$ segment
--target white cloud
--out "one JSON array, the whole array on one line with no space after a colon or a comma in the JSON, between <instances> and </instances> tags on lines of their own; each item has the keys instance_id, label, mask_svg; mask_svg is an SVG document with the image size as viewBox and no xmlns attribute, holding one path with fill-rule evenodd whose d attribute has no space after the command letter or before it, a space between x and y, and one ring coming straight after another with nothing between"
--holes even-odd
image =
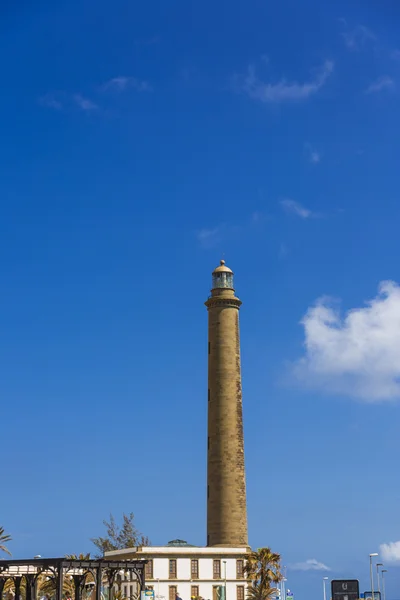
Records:
<instances>
[{"instance_id":1,"label":"white cloud","mask_svg":"<svg viewBox=\"0 0 400 600\"><path fill-rule=\"evenodd\" d=\"M372 42L377 40L376 36L370 29L363 25L357 25L353 30L349 30L345 31L342 35L346 45L350 50L359 50L365 46L367 42ZM346 24L344 20L341 21Z\"/></svg>"},{"instance_id":2,"label":"white cloud","mask_svg":"<svg viewBox=\"0 0 400 600\"><path fill-rule=\"evenodd\" d=\"M43 106L57 110L61 110L63 107L63 105L61 101L57 99L52 95L51 94L47 94L39 99L39 103Z\"/></svg>"},{"instance_id":3,"label":"white cloud","mask_svg":"<svg viewBox=\"0 0 400 600\"><path fill-rule=\"evenodd\" d=\"M304 219L312 218L317 216L317 214L295 201L290 199L285 199L280 201L280 203L285 212L289 214L293 214L300 217Z\"/></svg>"},{"instance_id":4,"label":"white cloud","mask_svg":"<svg viewBox=\"0 0 400 600\"><path fill-rule=\"evenodd\" d=\"M309 144L305 144L305 152L308 160L313 164L318 164L321 160L321 154L316 150Z\"/></svg>"},{"instance_id":5,"label":"white cloud","mask_svg":"<svg viewBox=\"0 0 400 600\"><path fill-rule=\"evenodd\" d=\"M293 564L290 568L293 570L310 571L310 570L319 571L329 571L331 570L328 566L323 563L318 561L315 559L309 559L305 561Z\"/></svg>"},{"instance_id":6,"label":"white cloud","mask_svg":"<svg viewBox=\"0 0 400 600\"><path fill-rule=\"evenodd\" d=\"M366 91L367 94L374 93L381 91L385 89L391 89L394 87L394 83L393 79L388 76L382 76L370 84Z\"/></svg>"},{"instance_id":7,"label":"white cloud","mask_svg":"<svg viewBox=\"0 0 400 600\"><path fill-rule=\"evenodd\" d=\"M257 78L254 66L249 66L248 71L242 82L241 89L252 98L260 101L264 103L276 103L288 101L298 101L305 100L319 91L333 71L334 65L333 61L326 61L322 67L317 73L314 78L307 82L300 83L298 82L289 82L284 78L275 83L267 83Z\"/></svg>"},{"instance_id":8,"label":"white cloud","mask_svg":"<svg viewBox=\"0 0 400 600\"><path fill-rule=\"evenodd\" d=\"M368 302L362 307L349 310L343 317L328 298L322 298L308 310L301 322L304 328L305 338L305 355L294 364L294 376L306 385L331 393L342 394L369 402L400 399L400 286L391 280L380 283L377 296Z\"/></svg>"},{"instance_id":9,"label":"white cloud","mask_svg":"<svg viewBox=\"0 0 400 600\"><path fill-rule=\"evenodd\" d=\"M98 109L98 107L95 103L79 94L76 94L73 96L73 100L78 107L82 110L88 112Z\"/></svg>"},{"instance_id":10,"label":"white cloud","mask_svg":"<svg viewBox=\"0 0 400 600\"><path fill-rule=\"evenodd\" d=\"M382 544L380 546L380 553L385 563L392 562L400 562L400 541L393 542Z\"/></svg>"},{"instance_id":11,"label":"white cloud","mask_svg":"<svg viewBox=\"0 0 400 600\"><path fill-rule=\"evenodd\" d=\"M113 90L121 92L129 88L134 89L139 92L151 91L151 85L146 81L137 79L133 77L125 76L118 76L107 81L103 86L103 90Z\"/></svg>"},{"instance_id":12,"label":"white cloud","mask_svg":"<svg viewBox=\"0 0 400 600\"><path fill-rule=\"evenodd\" d=\"M198 231L197 236L198 241L204 246L212 246L219 241L222 231L223 227L220 226L212 228L205 228Z\"/></svg>"}]
</instances>

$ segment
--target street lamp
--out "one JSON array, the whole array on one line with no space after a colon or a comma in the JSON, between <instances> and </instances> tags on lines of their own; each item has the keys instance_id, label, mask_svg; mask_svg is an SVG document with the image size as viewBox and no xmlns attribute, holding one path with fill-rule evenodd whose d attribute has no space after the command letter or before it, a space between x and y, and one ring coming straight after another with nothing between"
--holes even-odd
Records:
<instances>
[{"instance_id":1,"label":"street lamp","mask_svg":"<svg viewBox=\"0 0 400 600\"><path fill-rule=\"evenodd\" d=\"M330 578L326 577L323 577L323 600L326 600L326 581Z\"/></svg>"},{"instance_id":2,"label":"street lamp","mask_svg":"<svg viewBox=\"0 0 400 600\"><path fill-rule=\"evenodd\" d=\"M370 576L371 588L372 600L374 600L374 588L373 577L372 558L379 555L377 554L379 553L371 553L369 554L370 560Z\"/></svg>"},{"instance_id":3,"label":"street lamp","mask_svg":"<svg viewBox=\"0 0 400 600\"><path fill-rule=\"evenodd\" d=\"M380 600L380 591L381 593L380 585L379 568L379 567L383 567L383 563L378 563L376 564L377 574L377 580L379 596L378 595L378 600Z\"/></svg>"},{"instance_id":4,"label":"street lamp","mask_svg":"<svg viewBox=\"0 0 400 600\"><path fill-rule=\"evenodd\" d=\"M382 577L382 586L383 596L383 600L386 600L386 596L385 585L384 573L387 573L387 571L386 569L382 569L381 573Z\"/></svg>"},{"instance_id":5,"label":"street lamp","mask_svg":"<svg viewBox=\"0 0 400 600\"><path fill-rule=\"evenodd\" d=\"M224 600L227 600L226 593L227 592L226 587L227 583L226 578L227 574L226 571L227 561L225 560L223 561L224 567Z\"/></svg>"},{"instance_id":6,"label":"street lamp","mask_svg":"<svg viewBox=\"0 0 400 600\"><path fill-rule=\"evenodd\" d=\"M288 580L284 577L283 577L281 581L282 581L281 586L281 600L286 600L285 582Z\"/></svg>"}]
</instances>

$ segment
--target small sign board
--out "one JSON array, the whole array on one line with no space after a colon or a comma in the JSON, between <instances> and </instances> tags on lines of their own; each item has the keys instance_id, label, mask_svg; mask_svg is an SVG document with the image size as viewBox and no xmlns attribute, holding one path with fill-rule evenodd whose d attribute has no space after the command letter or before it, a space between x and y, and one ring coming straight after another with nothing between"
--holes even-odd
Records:
<instances>
[{"instance_id":1,"label":"small sign board","mask_svg":"<svg viewBox=\"0 0 400 600\"><path fill-rule=\"evenodd\" d=\"M367 600L372 600L372 593L371 591L367 591L365 592L364 593L364 599ZM373 596L373 600L381 600L381 593L378 591L374 591Z\"/></svg>"},{"instance_id":2,"label":"small sign board","mask_svg":"<svg viewBox=\"0 0 400 600\"><path fill-rule=\"evenodd\" d=\"M359 600L359 580L331 580L331 592L332 600Z\"/></svg>"},{"instance_id":3,"label":"small sign board","mask_svg":"<svg viewBox=\"0 0 400 600\"><path fill-rule=\"evenodd\" d=\"M152 589L146 589L146 590L141 592L141 600L154 600L154 590Z\"/></svg>"}]
</instances>

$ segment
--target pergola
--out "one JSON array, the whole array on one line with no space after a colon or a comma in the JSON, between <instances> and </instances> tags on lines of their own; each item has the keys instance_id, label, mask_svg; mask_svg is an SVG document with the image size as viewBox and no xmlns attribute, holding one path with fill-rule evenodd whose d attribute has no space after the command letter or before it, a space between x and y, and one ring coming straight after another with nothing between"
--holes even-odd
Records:
<instances>
[{"instance_id":1,"label":"pergola","mask_svg":"<svg viewBox=\"0 0 400 600\"><path fill-rule=\"evenodd\" d=\"M25 580L26 588L26 600L37 600L37 588L38 578L42 575L53 581L55 589L55 600L63 600L63 581L68 577L73 583L75 594L75 600L82 600L82 592L89 579L95 587L95 600L101 600L101 594L102 584L109 588L109 600L111 600L113 587L118 575L129 576L130 580L136 581L139 593L145 590L145 568L146 560L123 561L101 560L72 560L64 558L37 558L27 560L0 560L0 600L2 600L3 590L8 579L13 581L15 592L15 600L19 600L23 580Z\"/></svg>"}]
</instances>

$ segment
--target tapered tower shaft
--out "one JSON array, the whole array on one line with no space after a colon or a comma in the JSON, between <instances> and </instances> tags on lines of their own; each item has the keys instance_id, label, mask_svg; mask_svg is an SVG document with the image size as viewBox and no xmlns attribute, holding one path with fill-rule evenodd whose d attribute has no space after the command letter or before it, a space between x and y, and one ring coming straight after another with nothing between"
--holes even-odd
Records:
<instances>
[{"instance_id":1,"label":"tapered tower shaft","mask_svg":"<svg viewBox=\"0 0 400 600\"><path fill-rule=\"evenodd\" d=\"M211 294L205 304L208 310L208 452L207 485L207 546L248 546L248 540L244 450L242 410L242 394L239 327L239 309L242 303L235 295L233 284L233 273L222 260L220 266L215 269L212 275L212 287Z\"/></svg>"}]
</instances>

